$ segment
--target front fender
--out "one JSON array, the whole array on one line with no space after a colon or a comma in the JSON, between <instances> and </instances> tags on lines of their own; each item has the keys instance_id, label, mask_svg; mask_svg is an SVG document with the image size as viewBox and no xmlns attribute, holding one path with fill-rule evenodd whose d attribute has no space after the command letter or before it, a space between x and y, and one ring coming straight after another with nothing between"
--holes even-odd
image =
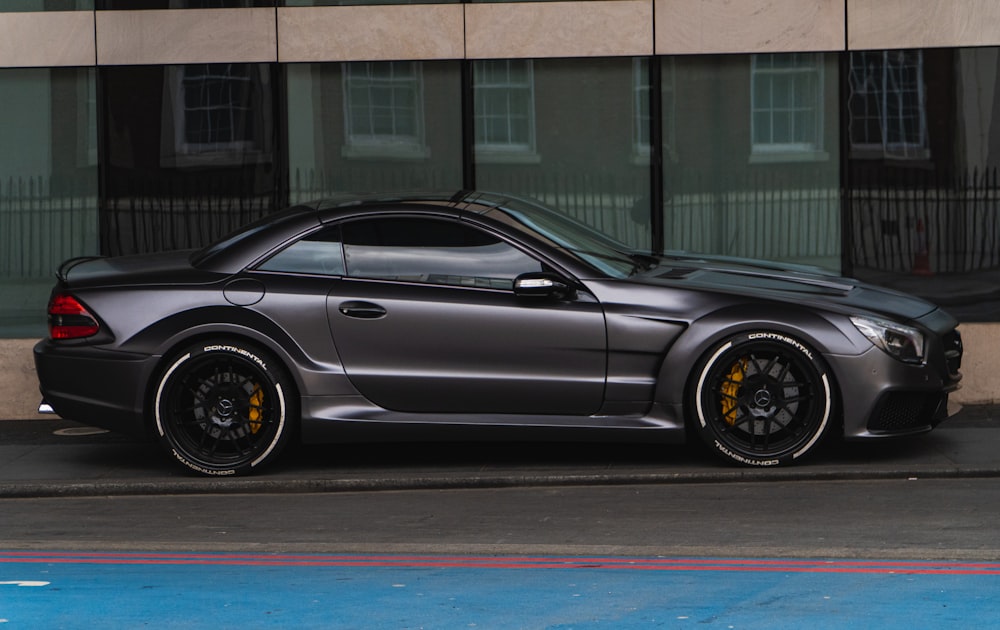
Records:
<instances>
[{"instance_id":1,"label":"front fender","mask_svg":"<svg viewBox=\"0 0 1000 630\"><path fill-rule=\"evenodd\" d=\"M693 322L666 354L659 373L655 400L662 404L681 408L685 407L694 369L707 353L728 337L742 332L761 331L777 332L793 338L824 357L835 355L860 355L871 346L853 327L847 319L834 315L827 317L812 311L785 306L771 307L737 305L711 313ZM827 366L838 380L837 365L826 359ZM776 308L781 308L780 318L775 316Z\"/></svg>"}]
</instances>

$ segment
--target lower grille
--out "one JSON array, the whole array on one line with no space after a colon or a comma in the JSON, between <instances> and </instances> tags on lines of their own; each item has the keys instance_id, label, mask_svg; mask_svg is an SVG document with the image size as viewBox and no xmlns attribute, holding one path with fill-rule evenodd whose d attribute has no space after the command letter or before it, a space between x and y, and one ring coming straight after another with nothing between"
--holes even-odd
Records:
<instances>
[{"instance_id":1,"label":"lower grille","mask_svg":"<svg viewBox=\"0 0 1000 630\"><path fill-rule=\"evenodd\" d=\"M890 392L883 396L868 424L868 431L886 433L903 432L935 425L943 416L947 401L947 395L938 393Z\"/></svg>"}]
</instances>

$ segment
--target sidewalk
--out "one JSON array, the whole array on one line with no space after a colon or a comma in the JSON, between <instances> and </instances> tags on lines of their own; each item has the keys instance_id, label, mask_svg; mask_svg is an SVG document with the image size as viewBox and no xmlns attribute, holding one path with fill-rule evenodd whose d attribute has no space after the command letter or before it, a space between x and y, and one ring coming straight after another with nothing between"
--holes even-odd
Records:
<instances>
[{"instance_id":1,"label":"sidewalk","mask_svg":"<svg viewBox=\"0 0 1000 630\"><path fill-rule=\"evenodd\" d=\"M833 442L809 461L789 468L759 470L726 465L696 446L647 444L503 443L321 445L296 448L261 475L232 479L212 479L191 476L172 464L155 444L138 442L62 420L0 421L0 498L225 493L255 493L364 491L441 488L793 481L844 479L898 479L960 477L1000 477L1000 406L967 406L931 433L912 438L849 443Z\"/></svg>"}]
</instances>

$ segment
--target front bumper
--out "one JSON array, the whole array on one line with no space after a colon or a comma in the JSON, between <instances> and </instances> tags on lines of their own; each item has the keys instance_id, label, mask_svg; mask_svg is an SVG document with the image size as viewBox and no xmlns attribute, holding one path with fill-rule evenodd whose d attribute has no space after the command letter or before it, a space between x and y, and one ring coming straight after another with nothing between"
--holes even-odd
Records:
<instances>
[{"instance_id":1,"label":"front bumper","mask_svg":"<svg viewBox=\"0 0 1000 630\"><path fill-rule=\"evenodd\" d=\"M158 357L120 352L80 345L64 345L44 339L34 347L34 360L43 399L60 417L138 437L148 437L148 428L144 418L144 412L147 384Z\"/></svg>"},{"instance_id":2,"label":"front bumper","mask_svg":"<svg viewBox=\"0 0 1000 630\"><path fill-rule=\"evenodd\" d=\"M831 361L840 386L843 411L844 436L849 439L872 438L908 435L929 431L948 416L948 395L960 387L959 362L947 361L943 355L931 354L925 364L919 365L903 363L874 347L862 355L850 357L838 356Z\"/></svg>"}]
</instances>

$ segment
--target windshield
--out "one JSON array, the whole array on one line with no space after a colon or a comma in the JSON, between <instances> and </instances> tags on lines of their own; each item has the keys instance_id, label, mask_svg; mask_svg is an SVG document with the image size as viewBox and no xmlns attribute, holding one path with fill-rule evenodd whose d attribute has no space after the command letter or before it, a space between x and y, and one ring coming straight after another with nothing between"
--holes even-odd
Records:
<instances>
[{"instance_id":1,"label":"windshield","mask_svg":"<svg viewBox=\"0 0 1000 630\"><path fill-rule=\"evenodd\" d=\"M616 278L624 278L634 274L649 263L648 255L634 250L627 245L609 237L589 226L557 211L525 200L507 198L501 206L489 211L486 215L533 235L549 241L551 245L570 253L606 275Z\"/></svg>"}]
</instances>

